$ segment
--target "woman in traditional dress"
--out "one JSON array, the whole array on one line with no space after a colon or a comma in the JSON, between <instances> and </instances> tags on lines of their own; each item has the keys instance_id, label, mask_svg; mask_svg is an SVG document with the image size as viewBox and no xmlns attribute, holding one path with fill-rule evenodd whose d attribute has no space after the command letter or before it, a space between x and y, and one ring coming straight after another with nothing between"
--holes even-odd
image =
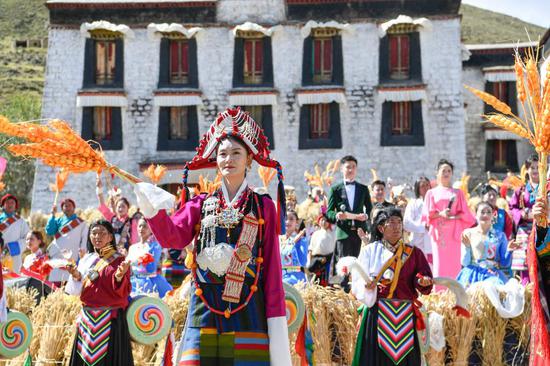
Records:
<instances>
[{"instance_id":1,"label":"woman in traditional dress","mask_svg":"<svg viewBox=\"0 0 550 366\"><path fill-rule=\"evenodd\" d=\"M453 164L442 158L437 165L437 186L429 190L426 194L422 215L422 222L428 226L432 247L434 276L441 276L455 278L461 269L460 262L460 241L463 230L475 225L475 219L469 209L463 192L459 189L452 188Z\"/></svg>"},{"instance_id":2,"label":"woman in traditional dress","mask_svg":"<svg viewBox=\"0 0 550 366\"><path fill-rule=\"evenodd\" d=\"M328 282L330 271L330 263L335 249L336 239L336 235L334 230L325 213L318 216L317 223L320 227L311 235L309 248L308 251L309 256L308 265L308 271L314 274L314 282L318 282L322 286L328 286Z\"/></svg>"},{"instance_id":3,"label":"woman in traditional dress","mask_svg":"<svg viewBox=\"0 0 550 366\"><path fill-rule=\"evenodd\" d=\"M203 137L195 157L184 168L184 187L186 183L188 170L217 167L222 177L222 186L211 195L202 194L182 204L181 208L170 218L166 211L173 206L174 196L148 183L138 183L135 187L138 203L154 234L162 246L183 249L196 238L193 251L192 273L194 290L190 294L189 310L181 343L176 355L176 365L291 365L278 235L286 213L281 166L270 158L267 140L259 127L248 114L238 109L228 109L219 115ZM277 205L280 209L278 214L270 197L253 192L247 183L246 176L253 159L261 165L277 169L279 182ZM187 196L186 186L181 196L184 201Z\"/></svg>"},{"instance_id":4,"label":"woman in traditional dress","mask_svg":"<svg viewBox=\"0 0 550 366\"><path fill-rule=\"evenodd\" d=\"M130 246L127 258L131 263L132 275L131 274L132 292L132 296L144 293L158 293L162 299L168 291L172 290L172 287L165 278L158 273L162 251L162 248L153 235L145 219L143 218L138 221L138 231L141 241Z\"/></svg>"},{"instance_id":5,"label":"woman in traditional dress","mask_svg":"<svg viewBox=\"0 0 550 366\"><path fill-rule=\"evenodd\" d=\"M422 222L422 212L424 204L424 199L430 187L430 180L426 177L420 177L415 182L414 187L415 199L408 202L404 215L404 229L412 234L410 243L423 251L427 258L430 264L432 261L432 251L430 238L426 224Z\"/></svg>"},{"instance_id":6,"label":"woman in traditional dress","mask_svg":"<svg viewBox=\"0 0 550 366\"><path fill-rule=\"evenodd\" d=\"M525 185L516 190L510 199L509 204L515 227L515 242L517 247L512 254L512 268L521 278L522 284L527 284L529 281L529 276L526 259L527 255L528 238L531 232L533 221L533 217L532 208L535 203L539 185L539 178L538 163L539 159L537 154L533 154L527 158L524 164L526 170Z\"/></svg>"},{"instance_id":7,"label":"woman in traditional dress","mask_svg":"<svg viewBox=\"0 0 550 366\"><path fill-rule=\"evenodd\" d=\"M291 210L287 210L286 219L286 234L279 236L283 281L289 284L293 285L299 282L307 282L304 269L307 264L308 246L308 241L305 235L305 229L299 232L298 233L299 224L299 220L295 211Z\"/></svg>"},{"instance_id":8,"label":"woman in traditional dress","mask_svg":"<svg viewBox=\"0 0 550 366\"><path fill-rule=\"evenodd\" d=\"M138 226L138 222L141 215L139 212L129 217L130 202L124 197L119 197L114 200L114 212L105 202L103 194L101 176L98 174L96 182L96 193L98 198L99 204L98 210L102 213L103 217L112 224L115 234L115 240L117 244L117 248L122 254L126 254L130 245L139 241Z\"/></svg>"},{"instance_id":9,"label":"woman in traditional dress","mask_svg":"<svg viewBox=\"0 0 550 366\"><path fill-rule=\"evenodd\" d=\"M468 287L470 284L487 280L492 281L498 284L505 284L508 280L507 274L511 260L511 255L508 249L508 242L503 231L493 229L493 207L487 202L482 202L477 205L476 212L476 216L478 224L472 228L465 229L462 235L461 264L463 267L458 276L457 279L464 287Z\"/></svg>"},{"instance_id":10,"label":"woman in traditional dress","mask_svg":"<svg viewBox=\"0 0 550 366\"><path fill-rule=\"evenodd\" d=\"M45 260L46 256L44 252L46 245L43 239L42 233L38 231L30 231L26 237L26 242L27 248L30 252L25 258L23 264L23 268L28 270L35 266L37 270L44 260Z\"/></svg>"},{"instance_id":11,"label":"woman in traditional dress","mask_svg":"<svg viewBox=\"0 0 550 366\"><path fill-rule=\"evenodd\" d=\"M373 226L374 242L362 247L357 261L369 277L368 281L354 273L351 290L357 299L366 305L361 308L362 316L353 363L354 366L365 365L373 366L392 365L406 365L410 366L421 365L421 353L417 333L411 329L423 330L423 319L416 301L418 293L429 294L432 288L432 274L428 263L422 251L411 245L404 243L402 214L400 209L389 207L379 211L374 219Z\"/></svg>"},{"instance_id":12,"label":"woman in traditional dress","mask_svg":"<svg viewBox=\"0 0 550 366\"><path fill-rule=\"evenodd\" d=\"M70 366L132 366L133 362L129 332L125 312L128 305L128 299L131 291L130 274L129 270L130 265L121 254L116 251L116 246L114 230L109 222L104 220L100 220L93 223L90 227L88 245L88 254L81 258L78 267L72 266L68 268L70 276L66 286L67 293L80 296L83 307L77 321L77 335L74 343L70 361ZM104 342L105 346L99 346Z\"/></svg>"},{"instance_id":13,"label":"woman in traditional dress","mask_svg":"<svg viewBox=\"0 0 550 366\"><path fill-rule=\"evenodd\" d=\"M495 230L503 232L506 236L507 239L510 239L513 231L513 226L514 226L511 215L504 209L498 207L497 204L498 193L496 189L489 184L484 184L481 190L482 201L489 203L493 209L493 227Z\"/></svg>"}]
</instances>

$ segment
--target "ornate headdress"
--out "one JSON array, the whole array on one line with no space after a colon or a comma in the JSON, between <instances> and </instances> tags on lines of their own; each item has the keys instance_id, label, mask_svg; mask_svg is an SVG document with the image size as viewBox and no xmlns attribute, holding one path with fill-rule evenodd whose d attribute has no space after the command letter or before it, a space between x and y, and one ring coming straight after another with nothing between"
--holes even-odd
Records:
<instances>
[{"instance_id":1,"label":"ornate headdress","mask_svg":"<svg viewBox=\"0 0 550 366\"><path fill-rule=\"evenodd\" d=\"M270 158L269 144L260 126L252 119L248 113L243 111L239 107L228 109L220 113L202 138L194 158L185 165L183 173L183 180L184 190L182 191L181 200L182 206L186 201L188 196L187 179L189 170L195 170L207 168L211 168L216 166L216 158L215 156L216 148L221 140L229 136L236 138L244 143L255 161L262 166L276 169L278 178L277 209L280 220L278 224L278 232L284 231L284 224L286 214L285 195L283 182L284 178L280 163Z\"/></svg>"}]
</instances>

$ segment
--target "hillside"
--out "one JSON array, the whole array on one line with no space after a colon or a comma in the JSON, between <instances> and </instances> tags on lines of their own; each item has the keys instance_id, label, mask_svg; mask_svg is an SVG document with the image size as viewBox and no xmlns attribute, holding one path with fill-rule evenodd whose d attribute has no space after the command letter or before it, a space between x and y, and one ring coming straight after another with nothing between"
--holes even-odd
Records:
<instances>
[{"instance_id":1,"label":"hillside","mask_svg":"<svg viewBox=\"0 0 550 366\"><path fill-rule=\"evenodd\" d=\"M544 34L545 29L536 25L531 24L510 16L468 5L462 4L459 11L462 16L462 41L466 44L504 43L529 41L529 37L533 41L537 41L539 37Z\"/></svg>"}]
</instances>

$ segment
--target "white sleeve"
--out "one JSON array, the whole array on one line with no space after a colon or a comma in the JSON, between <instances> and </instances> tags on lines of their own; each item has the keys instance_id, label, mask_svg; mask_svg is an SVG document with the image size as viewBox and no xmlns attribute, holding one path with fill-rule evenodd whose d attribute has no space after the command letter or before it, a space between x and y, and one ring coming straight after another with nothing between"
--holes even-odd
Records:
<instances>
[{"instance_id":1,"label":"white sleeve","mask_svg":"<svg viewBox=\"0 0 550 366\"><path fill-rule=\"evenodd\" d=\"M421 210L417 210L417 203L416 201L412 204L410 204L406 207L403 221L404 229L407 231L415 233L423 233L426 231L425 226L421 221L421 214L417 215L419 217L415 217L415 211L421 212Z\"/></svg>"},{"instance_id":2,"label":"white sleeve","mask_svg":"<svg viewBox=\"0 0 550 366\"><path fill-rule=\"evenodd\" d=\"M66 284L65 288L65 292L70 295L79 296L82 290L82 283L81 281L77 281L70 275Z\"/></svg>"},{"instance_id":3,"label":"white sleeve","mask_svg":"<svg viewBox=\"0 0 550 366\"><path fill-rule=\"evenodd\" d=\"M271 366L292 366L290 351L288 332L288 328L286 316L267 318L269 343L270 363Z\"/></svg>"},{"instance_id":4,"label":"white sleeve","mask_svg":"<svg viewBox=\"0 0 550 366\"><path fill-rule=\"evenodd\" d=\"M88 231L88 225L84 222L82 223L83 227L81 233L80 243L79 248L82 249L87 249Z\"/></svg>"},{"instance_id":5,"label":"white sleeve","mask_svg":"<svg viewBox=\"0 0 550 366\"><path fill-rule=\"evenodd\" d=\"M137 204L145 218L152 218L162 209L169 210L174 207L175 200L175 196L164 190L152 184L144 182L141 182L134 185L134 191L137 200Z\"/></svg>"},{"instance_id":6,"label":"white sleeve","mask_svg":"<svg viewBox=\"0 0 550 366\"><path fill-rule=\"evenodd\" d=\"M26 236L30 229L28 224L26 220L22 219L21 218L21 223L20 227L21 229L18 240L19 245L21 253L21 257L26 248Z\"/></svg>"},{"instance_id":7,"label":"white sleeve","mask_svg":"<svg viewBox=\"0 0 550 366\"><path fill-rule=\"evenodd\" d=\"M365 286L366 284L364 280L361 276L356 275L352 276L351 291L354 296L368 307L372 307L376 301L377 290L376 286L373 290L368 290ZM365 271L368 275L370 266L369 258L372 253L373 246L371 244L362 248L358 258L358 263Z\"/></svg>"}]
</instances>

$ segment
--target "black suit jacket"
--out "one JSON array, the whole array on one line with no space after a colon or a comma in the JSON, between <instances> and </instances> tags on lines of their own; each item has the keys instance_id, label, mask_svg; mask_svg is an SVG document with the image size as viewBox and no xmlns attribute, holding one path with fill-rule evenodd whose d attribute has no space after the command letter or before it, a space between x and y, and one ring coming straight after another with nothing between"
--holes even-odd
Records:
<instances>
[{"instance_id":1,"label":"black suit jacket","mask_svg":"<svg viewBox=\"0 0 550 366\"><path fill-rule=\"evenodd\" d=\"M330 222L335 223L337 227L336 232L336 240L342 240L348 238L352 231L351 226L352 220L336 221L336 214L342 211L340 207L345 204L347 210L345 211L358 214L365 213L369 216L372 209L372 205L369 191L367 186L356 182L355 185L355 193L353 209L348 202L347 195L344 182L340 182L332 186L329 193L327 216ZM367 230L367 222L355 221L355 227Z\"/></svg>"}]
</instances>

